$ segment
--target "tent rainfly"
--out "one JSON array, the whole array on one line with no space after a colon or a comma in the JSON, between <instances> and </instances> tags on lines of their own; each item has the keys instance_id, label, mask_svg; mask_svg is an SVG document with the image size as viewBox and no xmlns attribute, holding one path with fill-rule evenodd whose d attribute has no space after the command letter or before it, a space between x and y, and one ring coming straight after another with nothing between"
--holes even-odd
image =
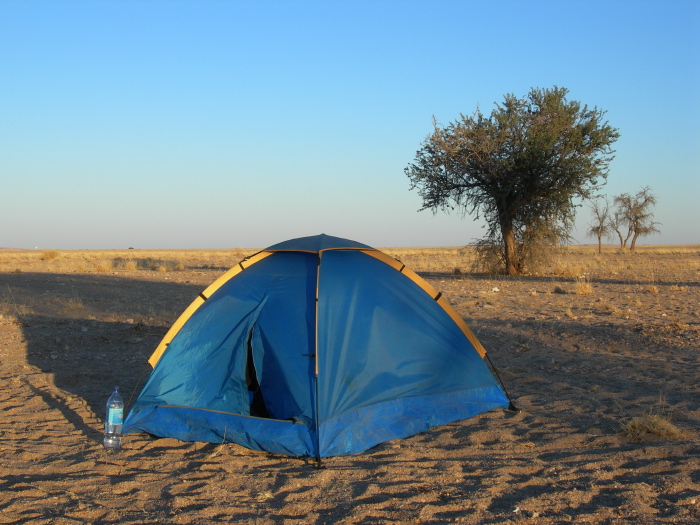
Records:
<instances>
[{"instance_id":1,"label":"tent rainfly","mask_svg":"<svg viewBox=\"0 0 700 525\"><path fill-rule=\"evenodd\" d=\"M473 333L440 293L400 262L375 249L353 241L321 234L278 243L242 261L201 293L174 324L149 360L154 370L124 421L124 433L144 432L185 441L234 442L252 449L293 456L318 458L361 452L379 443L408 436L510 404L507 395L484 361L486 352Z\"/></svg>"}]
</instances>

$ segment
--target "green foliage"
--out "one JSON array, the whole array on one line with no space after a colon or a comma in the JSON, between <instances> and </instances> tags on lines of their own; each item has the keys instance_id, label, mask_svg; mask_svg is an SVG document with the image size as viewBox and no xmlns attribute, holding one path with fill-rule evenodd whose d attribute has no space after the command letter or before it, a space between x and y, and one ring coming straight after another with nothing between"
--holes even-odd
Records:
<instances>
[{"instance_id":1,"label":"green foliage","mask_svg":"<svg viewBox=\"0 0 700 525\"><path fill-rule=\"evenodd\" d=\"M603 120L604 112L566 99L567 89L555 87L551 89L532 89L526 97L519 99L509 93L487 118L478 108L471 116L461 115L459 119L443 128L434 121L434 132L427 137L412 163L405 170L413 189L417 189L423 200L423 209L451 211L456 209L465 214L474 214L487 220L488 230L482 245L499 246L505 270L509 274L521 273L527 264L528 248L537 244L557 242L568 237L574 218L574 198L590 198L600 179L606 180L608 163L613 159L611 147L620 134Z\"/></svg>"}]
</instances>

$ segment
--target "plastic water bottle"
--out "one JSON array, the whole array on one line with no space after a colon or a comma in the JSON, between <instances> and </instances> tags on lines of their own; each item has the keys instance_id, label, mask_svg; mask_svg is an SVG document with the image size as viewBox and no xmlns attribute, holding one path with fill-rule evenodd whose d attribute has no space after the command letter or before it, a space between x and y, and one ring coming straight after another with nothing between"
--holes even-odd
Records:
<instances>
[{"instance_id":1,"label":"plastic water bottle","mask_svg":"<svg viewBox=\"0 0 700 525\"><path fill-rule=\"evenodd\" d=\"M105 449L115 450L120 448L121 442L121 434L123 418L124 404L123 400L119 392L119 387L115 386L112 393L107 402L106 408L105 431L105 436L103 442Z\"/></svg>"}]
</instances>

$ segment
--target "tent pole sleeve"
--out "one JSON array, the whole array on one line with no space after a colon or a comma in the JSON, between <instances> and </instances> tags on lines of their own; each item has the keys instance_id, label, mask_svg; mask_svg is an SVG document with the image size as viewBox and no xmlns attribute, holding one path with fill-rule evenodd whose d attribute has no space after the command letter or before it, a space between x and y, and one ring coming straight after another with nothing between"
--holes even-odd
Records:
<instances>
[{"instance_id":1,"label":"tent pole sleeve","mask_svg":"<svg viewBox=\"0 0 700 525\"><path fill-rule=\"evenodd\" d=\"M172 340L197 309L218 289L236 275L246 268L272 254L273 252L261 251L245 259L222 275L213 283L202 292L195 299L185 310L169 330L149 359L149 361L153 369Z\"/></svg>"},{"instance_id":2,"label":"tent pole sleeve","mask_svg":"<svg viewBox=\"0 0 700 525\"><path fill-rule=\"evenodd\" d=\"M319 284L320 280L321 258L322 257L321 252L319 252L317 258L316 290L315 295L315 315L314 338L314 350L315 368L315 374L317 377L319 373L318 350L318 328L319 306Z\"/></svg>"},{"instance_id":3,"label":"tent pole sleeve","mask_svg":"<svg viewBox=\"0 0 700 525\"><path fill-rule=\"evenodd\" d=\"M314 364L315 404L315 429L318 467L320 468L321 464L320 436L319 419L319 347L318 343L319 307L319 289L321 266L322 252L319 252L317 258L316 290L315 297L314 350Z\"/></svg>"}]
</instances>

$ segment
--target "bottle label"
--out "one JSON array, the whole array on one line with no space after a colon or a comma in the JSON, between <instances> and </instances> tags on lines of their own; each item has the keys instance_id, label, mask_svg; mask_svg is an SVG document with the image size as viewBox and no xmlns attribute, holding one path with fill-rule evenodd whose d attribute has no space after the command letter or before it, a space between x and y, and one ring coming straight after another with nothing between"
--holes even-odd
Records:
<instances>
[{"instance_id":1,"label":"bottle label","mask_svg":"<svg viewBox=\"0 0 700 525\"><path fill-rule=\"evenodd\" d=\"M108 412L108 424L113 425L122 425L123 419L123 408L111 408Z\"/></svg>"}]
</instances>

